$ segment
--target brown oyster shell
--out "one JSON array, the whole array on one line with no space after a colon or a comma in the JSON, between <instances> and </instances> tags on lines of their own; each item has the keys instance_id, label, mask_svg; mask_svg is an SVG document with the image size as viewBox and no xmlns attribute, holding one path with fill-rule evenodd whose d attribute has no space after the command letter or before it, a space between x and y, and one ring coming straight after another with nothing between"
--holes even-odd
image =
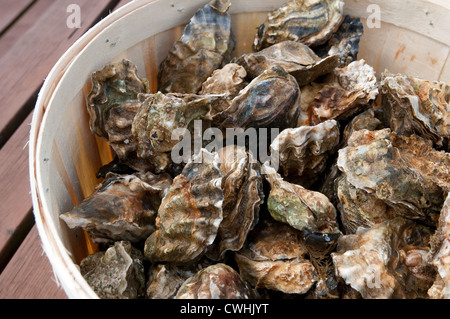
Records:
<instances>
[{"instance_id":1,"label":"brown oyster shell","mask_svg":"<svg viewBox=\"0 0 450 319\"><path fill-rule=\"evenodd\" d=\"M376 225L369 229L365 228L359 228L356 234L348 235L341 237L338 242L337 252L331 254L338 276L342 277L351 287L359 292L365 299L374 298L384 299L391 298L424 298L428 289L432 284L434 277L433 270L421 256L425 256L429 249L428 246L432 231L427 227L410 220L399 217Z\"/></svg>"},{"instance_id":2,"label":"brown oyster shell","mask_svg":"<svg viewBox=\"0 0 450 319\"><path fill-rule=\"evenodd\" d=\"M353 134L348 142L349 146L340 150L337 165L352 185L374 195L396 209L402 216L434 223L439 215L444 198L444 191L449 189L450 175L450 154L439 152L433 149L430 141L426 141L415 135L408 137L400 136L388 129L384 129L372 132L365 130L358 131Z\"/></svg>"},{"instance_id":3,"label":"brown oyster shell","mask_svg":"<svg viewBox=\"0 0 450 319\"><path fill-rule=\"evenodd\" d=\"M339 231L336 219L336 209L330 202L327 197L320 193L308 190L301 186L284 181L274 169L266 163L263 166L263 172L267 181L269 182L271 189L267 201L267 207L272 217L276 220L287 224L301 231L308 230L312 232L333 233L338 233Z\"/></svg>"},{"instance_id":4,"label":"brown oyster shell","mask_svg":"<svg viewBox=\"0 0 450 319\"><path fill-rule=\"evenodd\" d=\"M196 275L186 280L177 292L176 299L253 299L257 297L257 292L252 290L246 282L242 280L238 273L234 269L227 265L222 263L219 263L200 270Z\"/></svg>"},{"instance_id":5,"label":"brown oyster shell","mask_svg":"<svg viewBox=\"0 0 450 319\"><path fill-rule=\"evenodd\" d=\"M70 211L59 216L71 229L80 227L86 230L92 240L98 243L110 243L120 240L125 240L136 243L146 239L155 229L155 219L158 208L164 193L171 184L172 180L167 174L157 175L149 173L137 173L130 175L120 175L112 173L108 173L105 180L99 185L93 193Z\"/></svg>"},{"instance_id":6,"label":"brown oyster shell","mask_svg":"<svg viewBox=\"0 0 450 319\"><path fill-rule=\"evenodd\" d=\"M235 97L247 84L245 80L247 76L245 68L235 63L228 63L222 68L214 71L210 77L202 84L202 89L199 93L200 95L209 94L226 94L230 97Z\"/></svg>"},{"instance_id":7,"label":"brown oyster shell","mask_svg":"<svg viewBox=\"0 0 450 319\"><path fill-rule=\"evenodd\" d=\"M256 159L241 146L231 145L223 148L218 151L219 159L220 163L219 168L222 175L222 187L224 198L222 207L223 211L223 219L219 227L216 239L210 248L207 256L213 259L218 260L222 259L226 251L236 251L241 249L249 231L254 227L258 220L260 207L264 199L264 195L262 187L262 177L260 171L260 165Z\"/></svg>"},{"instance_id":8,"label":"brown oyster shell","mask_svg":"<svg viewBox=\"0 0 450 319\"><path fill-rule=\"evenodd\" d=\"M278 163L273 165L279 166L278 172L285 178L300 177L294 180L305 187L312 185L319 175L324 171L329 155L335 151L339 143L340 133L338 123L334 120L330 120L315 126L302 126L297 128L284 130L275 138L270 146L271 156L271 163Z\"/></svg>"},{"instance_id":9,"label":"brown oyster shell","mask_svg":"<svg viewBox=\"0 0 450 319\"><path fill-rule=\"evenodd\" d=\"M437 272L436 280L428 292L428 296L433 299L450 299L450 194L448 194L441 211L438 228L432 240L432 250L430 255L427 259L433 264Z\"/></svg>"},{"instance_id":10,"label":"brown oyster shell","mask_svg":"<svg viewBox=\"0 0 450 319\"><path fill-rule=\"evenodd\" d=\"M226 62L225 60L234 48L234 43L231 32L231 18L227 11L230 5L230 0L221 1L213 0L201 9L192 17L190 22L185 28L182 36L179 40L175 42L167 57L161 64L158 76L158 88L161 92L166 93L170 92L177 93L189 93L196 94L201 88L203 83L213 72Z\"/></svg>"},{"instance_id":11,"label":"brown oyster shell","mask_svg":"<svg viewBox=\"0 0 450 319\"><path fill-rule=\"evenodd\" d=\"M297 126L306 125L315 125L330 119L343 120L347 119L360 111L378 96L378 87L374 69L362 59L354 62L345 67L335 69L334 73L334 77L329 77L326 83L320 84L313 84L301 89L306 92L302 96L302 112Z\"/></svg>"},{"instance_id":12,"label":"brown oyster shell","mask_svg":"<svg viewBox=\"0 0 450 319\"><path fill-rule=\"evenodd\" d=\"M87 98L87 107L90 117L90 127L93 133L108 140L108 133L105 127L107 121L110 115L110 110L130 100L136 100L139 93L149 93L149 85L147 79L142 79L138 76L136 66L130 61L125 59L119 62L107 65L100 70L92 74L92 88Z\"/></svg>"},{"instance_id":13,"label":"brown oyster shell","mask_svg":"<svg viewBox=\"0 0 450 319\"><path fill-rule=\"evenodd\" d=\"M301 233L289 226L273 221L263 220L252 232L243 249L235 254L235 259L238 265L241 276L256 288L265 288L291 294L304 294L311 288L318 279L316 271L314 267L305 257L307 251L303 244Z\"/></svg>"},{"instance_id":14,"label":"brown oyster shell","mask_svg":"<svg viewBox=\"0 0 450 319\"><path fill-rule=\"evenodd\" d=\"M133 299L142 297L145 289L145 277L143 261L143 256L141 251L132 246L130 242L126 241L118 241L104 252L100 252L90 255L83 259L80 265L80 272L85 279L99 297L105 299Z\"/></svg>"},{"instance_id":15,"label":"brown oyster shell","mask_svg":"<svg viewBox=\"0 0 450 319\"><path fill-rule=\"evenodd\" d=\"M278 9L270 13L265 23L260 26L254 41L254 50L258 51L281 41L290 40L304 43L309 46L313 46L325 43L339 27L344 18L341 12L345 3L339 0L306 0L302 1L292 0L283 5Z\"/></svg>"},{"instance_id":16,"label":"brown oyster shell","mask_svg":"<svg viewBox=\"0 0 450 319\"><path fill-rule=\"evenodd\" d=\"M383 96L383 103L388 114L387 116L390 127L399 134L404 135L409 135L414 133L431 140L439 146L443 146L443 140L448 141L450 134L450 87L443 82L430 82L417 77L398 74L392 74L386 71L382 74L381 89Z\"/></svg>"},{"instance_id":17,"label":"brown oyster shell","mask_svg":"<svg viewBox=\"0 0 450 319\"><path fill-rule=\"evenodd\" d=\"M271 127L283 129L291 127L295 127L300 109L300 89L294 77L289 74L279 65L267 70L252 81L232 101L230 107L225 110L214 119L212 122L222 128L235 128L237 127L245 129L251 127Z\"/></svg>"},{"instance_id":18,"label":"brown oyster shell","mask_svg":"<svg viewBox=\"0 0 450 319\"><path fill-rule=\"evenodd\" d=\"M347 14L338 29L326 43L318 47L314 47L314 51L318 54L317 55L323 58L330 55L339 55L339 66L342 67L352 62L357 60L357 56L359 51L359 43L364 31L364 27L359 17L351 17Z\"/></svg>"},{"instance_id":19,"label":"brown oyster shell","mask_svg":"<svg viewBox=\"0 0 450 319\"><path fill-rule=\"evenodd\" d=\"M359 227L370 228L376 224L389 220L398 216L396 210L377 197L361 189L356 188L346 180L345 176L341 176L335 181L336 185L336 192L338 200L338 210L339 210L344 233L347 234L354 234Z\"/></svg>"},{"instance_id":20,"label":"brown oyster shell","mask_svg":"<svg viewBox=\"0 0 450 319\"><path fill-rule=\"evenodd\" d=\"M339 56L330 56L323 59L319 58L307 45L292 41L283 41L258 52L246 54L238 58L235 62L243 66L246 70L250 78L254 78L276 65L283 67L289 73L295 77L300 87L313 81L320 76L332 72L338 65Z\"/></svg>"},{"instance_id":21,"label":"brown oyster shell","mask_svg":"<svg viewBox=\"0 0 450 319\"><path fill-rule=\"evenodd\" d=\"M222 205L224 197L221 187L222 177L218 164L218 156L202 149L184 168L181 174L176 177L163 199L159 209L156 224L157 229L146 241L144 251L146 258L153 262L168 262L179 265L193 263L202 257L208 248L214 241L223 218Z\"/></svg>"},{"instance_id":22,"label":"brown oyster shell","mask_svg":"<svg viewBox=\"0 0 450 319\"><path fill-rule=\"evenodd\" d=\"M357 131L364 129L366 129L370 131L374 131L383 128L382 122L376 117L373 109L371 108L357 115L351 120L349 124L345 126L344 131L342 135L342 139L340 144L341 148L346 147L349 139L352 134Z\"/></svg>"}]
</instances>

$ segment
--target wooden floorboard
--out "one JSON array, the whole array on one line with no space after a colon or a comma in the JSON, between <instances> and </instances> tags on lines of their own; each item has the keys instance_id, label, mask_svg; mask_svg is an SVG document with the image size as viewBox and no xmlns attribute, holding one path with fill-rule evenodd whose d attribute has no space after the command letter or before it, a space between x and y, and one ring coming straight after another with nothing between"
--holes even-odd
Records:
<instances>
[{"instance_id":1,"label":"wooden floorboard","mask_svg":"<svg viewBox=\"0 0 450 319\"><path fill-rule=\"evenodd\" d=\"M0 35L4 33L7 29L9 27L14 24L14 22L36 1L32 0L0 0Z\"/></svg>"}]
</instances>

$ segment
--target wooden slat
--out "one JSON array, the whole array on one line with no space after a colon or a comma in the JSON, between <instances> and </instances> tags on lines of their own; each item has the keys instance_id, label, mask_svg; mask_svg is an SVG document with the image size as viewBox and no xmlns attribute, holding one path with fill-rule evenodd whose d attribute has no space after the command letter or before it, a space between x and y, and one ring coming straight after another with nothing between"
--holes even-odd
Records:
<instances>
[{"instance_id":1,"label":"wooden slat","mask_svg":"<svg viewBox=\"0 0 450 319\"><path fill-rule=\"evenodd\" d=\"M86 0L39 0L49 5L46 10L20 38L0 58L0 98L1 102L0 107L0 146L4 143L30 110L23 111L23 107L36 90L40 87L43 81L53 66L61 56L105 11L111 9L110 5L117 1L103 0L92 1ZM77 29L71 29L66 26L69 15L66 8L71 4L76 4L80 6L81 28ZM13 27L6 33L15 32ZM27 13L21 18L26 19ZM29 11L33 11L34 5Z\"/></svg>"},{"instance_id":2,"label":"wooden slat","mask_svg":"<svg viewBox=\"0 0 450 319\"><path fill-rule=\"evenodd\" d=\"M116 6L115 6L114 10L116 10L124 5L125 5L130 2L135 1L133 0L120 0Z\"/></svg>"},{"instance_id":3,"label":"wooden slat","mask_svg":"<svg viewBox=\"0 0 450 319\"><path fill-rule=\"evenodd\" d=\"M58 287L50 264L46 255L44 254L36 227L33 228L19 249L0 276L0 299L67 299L66 295L62 289Z\"/></svg>"},{"instance_id":4,"label":"wooden slat","mask_svg":"<svg viewBox=\"0 0 450 319\"><path fill-rule=\"evenodd\" d=\"M0 34L4 33L5 29L7 29L35 0L0 0Z\"/></svg>"}]
</instances>

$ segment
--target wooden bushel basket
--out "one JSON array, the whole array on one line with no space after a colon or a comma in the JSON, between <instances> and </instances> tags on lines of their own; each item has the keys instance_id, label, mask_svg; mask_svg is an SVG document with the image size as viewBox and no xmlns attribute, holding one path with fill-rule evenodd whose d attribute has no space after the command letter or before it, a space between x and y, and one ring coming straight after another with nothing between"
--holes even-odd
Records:
<instances>
[{"instance_id":1,"label":"wooden bushel basket","mask_svg":"<svg viewBox=\"0 0 450 319\"><path fill-rule=\"evenodd\" d=\"M93 135L89 128L89 118L86 107L86 97L90 90L90 74L106 64L128 58L136 64L141 77L146 77L150 80L152 91L156 91L156 77L159 65L174 42L181 36L184 26L195 12L209 0L136 0L114 12L91 29L64 54L49 74L40 92L33 117L30 139L30 174L35 220L44 248L59 282L69 298L98 298L81 275L78 266L79 262L94 249L83 231L71 231L59 218L60 214L69 210L92 192L98 181L94 175L100 167L112 160L113 155L107 143ZM379 0L375 6L370 0L345 0L344 13L360 17L364 24L365 34L361 40L359 56L376 69L378 78L386 68L392 72L419 76L432 81L440 80L450 83L450 2L446 0L395 0ZM250 51L257 27L265 20L267 14L288 0L233 0L230 10L232 17L232 27L238 44L234 56ZM378 15L381 19L378 24L375 19Z\"/></svg>"}]
</instances>

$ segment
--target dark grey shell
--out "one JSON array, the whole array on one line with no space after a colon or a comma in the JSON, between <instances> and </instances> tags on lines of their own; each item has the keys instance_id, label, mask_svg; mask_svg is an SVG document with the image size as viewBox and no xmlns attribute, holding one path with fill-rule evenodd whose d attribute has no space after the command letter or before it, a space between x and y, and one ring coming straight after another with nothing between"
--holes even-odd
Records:
<instances>
[{"instance_id":1,"label":"dark grey shell","mask_svg":"<svg viewBox=\"0 0 450 319\"><path fill-rule=\"evenodd\" d=\"M203 82L217 69L222 65L226 63L225 59L234 48L234 43L231 32L231 17L227 12L230 5L230 0L222 1L214 0L207 4L194 15L189 23L185 28L182 36L173 46L165 60L161 64L158 76L158 90L164 93L172 92L175 93L198 93L201 88Z\"/></svg>"},{"instance_id":2,"label":"dark grey shell","mask_svg":"<svg viewBox=\"0 0 450 319\"><path fill-rule=\"evenodd\" d=\"M130 242L126 241L118 241L104 252L98 252L88 256L81 261L80 268L81 273L88 283L99 297L105 299L135 299L143 296L145 288L145 277L143 259L143 255L140 250L132 246Z\"/></svg>"}]
</instances>

